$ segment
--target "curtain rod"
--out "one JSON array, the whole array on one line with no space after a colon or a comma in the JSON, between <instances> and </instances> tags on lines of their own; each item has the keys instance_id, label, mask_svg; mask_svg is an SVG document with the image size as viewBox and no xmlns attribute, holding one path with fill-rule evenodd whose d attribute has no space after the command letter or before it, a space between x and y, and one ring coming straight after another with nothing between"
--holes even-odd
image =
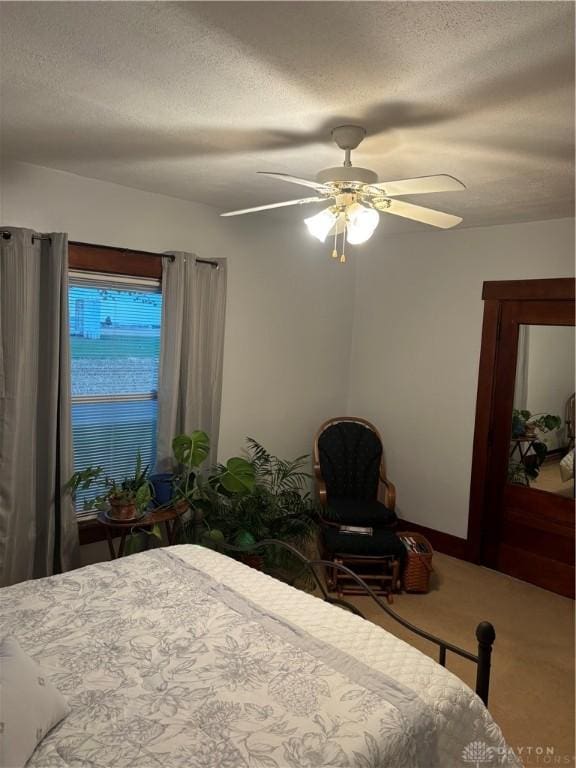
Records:
<instances>
[{"instance_id":1,"label":"curtain rod","mask_svg":"<svg viewBox=\"0 0 576 768\"><path fill-rule=\"evenodd\" d=\"M49 241L51 240L50 236L46 235L34 234L32 236L32 240L44 240ZM4 230L0 230L0 236L6 240L11 238L12 234L10 231Z\"/></svg>"},{"instance_id":2,"label":"curtain rod","mask_svg":"<svg viewBox=\"0 0 576 768\"><path fill-rule=\"evenodd\" d=\"M169 258L171 262L175 260L175 256L170 254L149 252L145 251L122 248L112 246L95 244L76 241L69 241L71 242L68 244L108 250L112 250L126 254L142 255L154 258ZM207 264L215 268L219 268L219 263L215 261L198 258L195 258L196 262L199 263Z\"/></svg>"},{"instance_id":3,"label":"curtain rod","mask_svg":"<svg viewBox=\"0 0 576 768\"><path fill-rule=\"evenodd\" d=\"M101 245L76 241L70 241L69 244L102 249L118 251L125 254L143 255L155 258L168 258L174 262L175 258L172 254L165 254L122 248L118 248L113 246ZM207 264L215 268L219 268L219 263L215 261L206 259L196 258L197 263ZM51 239L49 235L32 234L32 240L43 240L50 241ZM12 233L7 230L0 230L0 236L4 239L11 239Z\"/></svg>"}]
</instances>

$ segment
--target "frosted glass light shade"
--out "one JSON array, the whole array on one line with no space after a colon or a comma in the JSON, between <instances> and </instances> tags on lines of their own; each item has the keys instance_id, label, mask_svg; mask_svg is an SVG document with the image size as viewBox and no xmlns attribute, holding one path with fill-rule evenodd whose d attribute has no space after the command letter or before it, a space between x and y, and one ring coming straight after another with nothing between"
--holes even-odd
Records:
<instances>
[{"instance_id":1,"label":"frosted glass light shade","mask_svg":"<svg viewBox=\"0 0 576 768\"><path fill-rule=\"evenodd\" d=\"M328 208L319 213L304 220L309 232L321 242L325 241L328 234L335 224L338 218L337 214L334 213Z\"/></svg>"},{"instance_id":2,"label":"frosted glass light shade","mask_svg":"<svg viewBox=\"0 0 576 768\"><path fill-rule=\"evenodd\" d=\"M354 245L366 242L372 235L379 222L379 215L377 211L371 208L367 208L357 203L355 203L347 209L347 231L346 238L349 243Z\"/></svg>"}]
</instances>

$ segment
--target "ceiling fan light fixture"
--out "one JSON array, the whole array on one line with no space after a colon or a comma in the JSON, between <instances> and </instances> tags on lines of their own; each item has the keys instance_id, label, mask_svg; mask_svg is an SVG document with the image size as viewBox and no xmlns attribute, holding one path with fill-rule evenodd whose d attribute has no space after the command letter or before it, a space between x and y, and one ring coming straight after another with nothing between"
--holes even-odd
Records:
<instances>
[{"instance_id":1,"label":"ceiling fan light fixture","mask_svg":"<svg viewBox=\"0 0 576 768\"><path fill-rule=\"evenodd\" d=\"M324 243L328 235L338 220L338 215L330 208L328 208L315 215L304 220L310 234L317 238L320 242Z\"/></svg>"},{"instance_id":2,"label":"ceiling fan light fixture","mask_svg":"<svg viewBox=\"0 0 576 768\"><path fill-rule=\"evenodd\" d=\"M346 238L348 243L354 245L360 244L365 242L371 237L379 222L379 213L375 210L356 203L348 207L346 214L347 214Z\"/></svg>"},{"instance_id":3,"label":"ceiling fan light fixture","mask_svg":"<svg viewBox=\"0 0 576 768\"><path fill-rule=\"evenodd\" d=\"M346 216L345 211L341 211L337 214L337 218L335 223L329 232L329 236L341 235L345 231L346 225Z\"/></svg>"},{"instance_id":4,"label":"ceiling fan light fixture","mask_svg":"<svg viewBox=\"0 0 576 768\"><path fill-rule=\"evenodd\" d=\"M461 223L461 217L398 199L410 195L464 190L464 184L449 174L437 174L421 177L381 182L373 170L352 165L351 152L357 148L366 135L366 131L362 126L347 124L333 128L332 137L339 148L344 151L344 162L342 166L326 168L320 171L314 180L277 172L261 171L262 175L314 190L315 196L291 200L221 213L220 216L234 216L274 209L312 203L326 203L330 206L314 216L303 219L311 235L324 244L329 236L334 238L333 257L346 262L345 241L351 245L361 244L369 240L379 223L379 212L389 214L442 229L448 229ZM338 255L338 239L341 235L341 253Z\"/></svg>"}]
</instances>

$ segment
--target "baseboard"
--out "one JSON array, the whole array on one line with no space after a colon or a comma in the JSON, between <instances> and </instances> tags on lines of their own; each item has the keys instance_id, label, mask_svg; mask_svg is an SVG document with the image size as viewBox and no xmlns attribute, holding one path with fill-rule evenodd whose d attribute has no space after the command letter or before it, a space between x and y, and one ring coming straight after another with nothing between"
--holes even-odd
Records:
<instances>
[{"instance_id":1,"label":"baseboard","mask_svg":"<svg viewBox=\"0 0 576 768\"><path fill-rule=\"evenodd\" d=\"M467 541L454 535L432 529L403 519L399 519L399 530L410 530L418 532L425 536L435 550L459 559L468 560L467 551ZM78 523L80 544L84 545L106 540L106 534L103 526L98 524L96 520L85 520Z\"/></svg>"},{"instance_id":2,"label":"baseboard","mask_svg":"<svg viewBox=\"0 0 576 768\"><path fill-rule=\"evenodd\" d=\"M567 449L564 447L557 447L559 448L552 449L547 452L544 462L545 463L550 460L553 461L558 461L562 459L567 452Z\"/></svg>"},{"instance_id":3,"label":"baseboard","mask_svg":"<svg viewBox=\"0 0 576 768\"><path fill-rule=\"evenodd\" d=\"M467 540L444 532L435 530L403 519L399 519L399 530L411 530L420 533L427 538L430 543L435 550L459 559L468 560L467 551Z\"/></svg>"}]
</instances>

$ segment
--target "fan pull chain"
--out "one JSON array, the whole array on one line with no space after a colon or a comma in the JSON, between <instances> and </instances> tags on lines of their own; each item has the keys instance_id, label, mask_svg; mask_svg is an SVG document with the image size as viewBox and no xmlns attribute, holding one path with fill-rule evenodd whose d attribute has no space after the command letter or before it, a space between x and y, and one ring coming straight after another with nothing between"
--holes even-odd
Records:
<instances>
[{"instance_id":1,"label":"fan pull chain","mask_svg":"<svg viewBox=\"0 0 576 768\"><path fill-rule=\"evenodd\" d=\"M337 224L335 225L334 238L334 248L332 254L332 258L336 258L338 257L337 248Z\"/></svg>"},{"instance_id":2,"label":"fan pull chain","mask_svg":"<svg viewBox=\"0 0 576 768\"><path fill-rule=\"evenodd\" d=\"M340 256L340 263L345 263L346 261L345 248L345 240L347 227L347 223L346 221L342 235L342 252Z\"/></svg>"}]
</instances>

